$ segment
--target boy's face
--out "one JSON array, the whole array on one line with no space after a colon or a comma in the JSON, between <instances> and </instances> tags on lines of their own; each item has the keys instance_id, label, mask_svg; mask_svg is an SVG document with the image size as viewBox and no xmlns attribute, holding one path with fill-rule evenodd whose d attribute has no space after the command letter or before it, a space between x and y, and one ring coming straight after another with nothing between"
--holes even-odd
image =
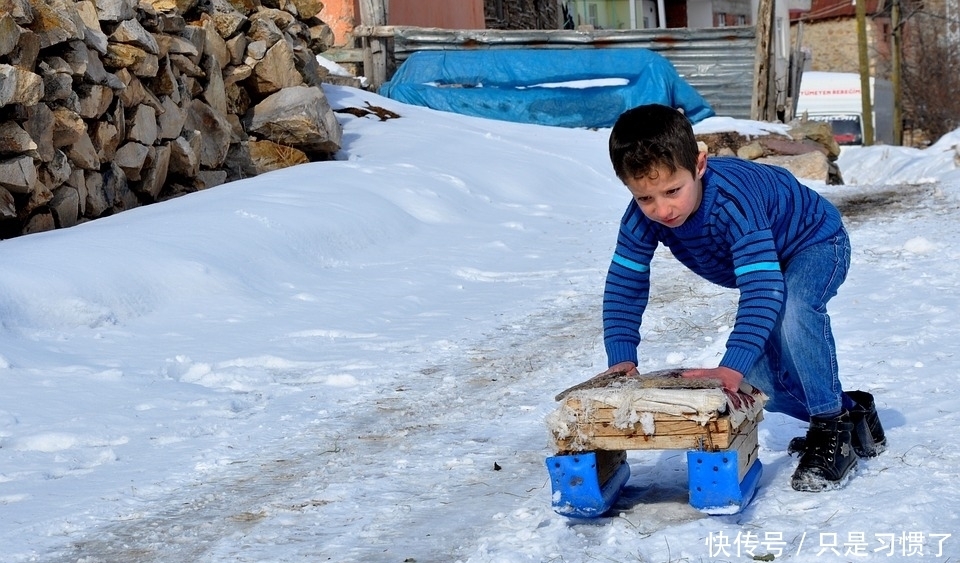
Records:
<instances>
[{"instance_id":1,"label":"boy's face","mask_svg":"<svg viewBox=\"0 0 960 563\"><path fill-rule=\"evenodd\" d=\"M700 152L697 159L696 176L688 170L681 168L672 173L665 167L658 168L649 176L628 179L625 184L646 217L670 228L680 227L698 209L702 196L702 188L701 179L706 169L706 153Z\"/></svg>"}]
</instances>

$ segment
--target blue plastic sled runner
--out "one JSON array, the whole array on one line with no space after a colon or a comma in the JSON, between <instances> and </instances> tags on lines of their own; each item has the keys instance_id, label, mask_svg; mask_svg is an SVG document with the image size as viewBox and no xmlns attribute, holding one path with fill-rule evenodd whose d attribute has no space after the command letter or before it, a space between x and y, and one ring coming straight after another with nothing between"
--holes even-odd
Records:
<instances>
[{"instance_id":1,"label":"blue plastic sled runner","mask_svg":"<svg viewBox=\"0 0 960 563\"><path fill-rule=\"evenodd\" d=\"M662 379L664 371L644 376L582 384L560 394L561 406L546 418L558 454L545 459L552 486L552 507L561 515L580 518L594 518L604 515L614 506L631 473L626 457L626 450L687 449L689 504L707 514L732 514L742 511L754 497L762 471L762 465L758 458L757 430L766 397L757 390L747 389L729 396L719 387L698 389L650 387L650 379Z\"/></svg>"}]
</instances>

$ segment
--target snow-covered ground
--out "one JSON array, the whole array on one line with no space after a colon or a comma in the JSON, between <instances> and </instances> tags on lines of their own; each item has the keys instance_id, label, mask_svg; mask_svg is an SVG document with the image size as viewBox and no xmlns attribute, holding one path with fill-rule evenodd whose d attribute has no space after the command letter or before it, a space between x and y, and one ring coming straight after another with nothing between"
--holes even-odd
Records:
<instances>
[{"instance_id":1,"label":"snow-covered ground","mask_svg":"<svg viewBox=\"0 0 960 563\"><path fill-rule=\"evenodd\" d=\"M858 476L841 492L797 493L788 485L795 461L784 453L790 437L804 433L803 423L769 413L759 431L764 474L755 501L741 515L707 516L688 506L683 451L630 452L632 479L610 517L580 522L553 513L545 459L551 452L544 421L556 393L605 369L599 315L603 279L628 193L613 176L606 154L607 131L569 130L483 120L406 106L362 91L332 86L326 90L333 107L381 105L403 116L389 121L338 114L346 132L338 161L298 166L71 228L0 242L0 560L7 562L309 562L740 561L771 555L778 561L957 561L960 557L960 456L954 435L960 423L960 202L955 133L927 150L877 147L847 151L839 163L848 186L815 186L845 211L853 242L853 268L831 308L845 385L874 392L891 447L879 458L861 461ZM701 281L663 253L656 258L652 304L646 318L641 370L716 364L733 319L736 295ZM732 121L734 128L749 130L759 124Z\"/></svg>"}]
</instances>

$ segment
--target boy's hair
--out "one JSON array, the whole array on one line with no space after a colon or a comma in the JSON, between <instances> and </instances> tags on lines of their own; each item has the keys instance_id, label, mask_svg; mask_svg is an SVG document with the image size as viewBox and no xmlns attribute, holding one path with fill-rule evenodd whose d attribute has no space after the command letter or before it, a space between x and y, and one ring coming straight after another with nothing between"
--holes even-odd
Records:
<instances>
[{"instance_id":1,"label":"boy's hair","mask_svg":"<svg viewBox=\"0 0 960 563\"><path fill-rule=\"evenodd\" d=\"M664 105L652 104L639 106L626 111L618 119L613 127L609 140L609 153L617 177L622 181L650 176L662 167L674 173L679 169L686 169L695 175L699 150L691 124L684 114L677 110Z\"/></svg>"}]
</instances>

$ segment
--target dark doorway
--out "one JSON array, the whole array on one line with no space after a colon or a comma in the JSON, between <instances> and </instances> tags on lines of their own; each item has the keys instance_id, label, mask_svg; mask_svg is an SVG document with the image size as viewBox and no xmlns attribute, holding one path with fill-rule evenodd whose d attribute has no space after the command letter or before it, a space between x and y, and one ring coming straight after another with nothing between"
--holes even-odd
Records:
<instances>
[{"instance_id":1,"label":"dark doorway","mask_svg":"<svg viewBox=\"0 0 960 563\"><path fill-rule=\"evenodd\" d=\"M684 28L688 26L687 11L687 7L686 0L665 0L664 5L666 28Z\"/></svg>"}]
</instances>

